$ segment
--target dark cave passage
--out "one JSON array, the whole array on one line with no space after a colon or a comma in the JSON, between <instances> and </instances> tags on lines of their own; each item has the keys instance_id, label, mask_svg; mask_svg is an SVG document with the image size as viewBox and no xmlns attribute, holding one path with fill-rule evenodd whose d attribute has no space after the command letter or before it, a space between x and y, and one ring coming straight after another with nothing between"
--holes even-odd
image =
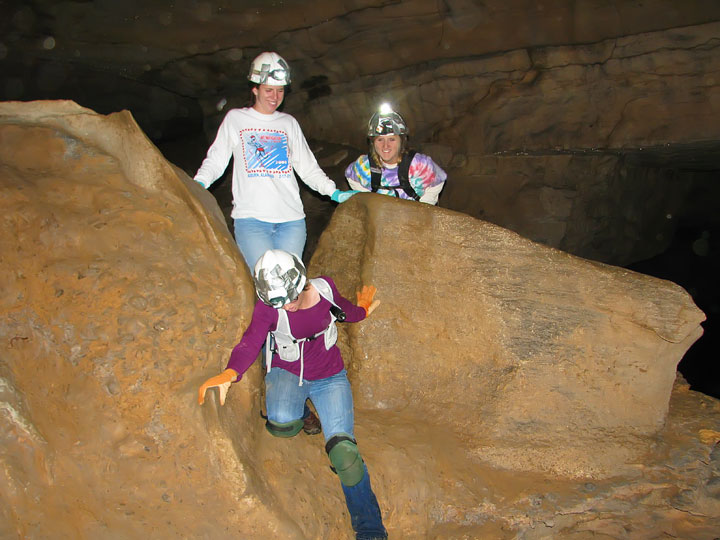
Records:
<instances>
[{"instance_id":1,"label":"dark cave passage","mask_svg":"<svg viewBox=\"0 0 720 540\"><path fill-rule=\"evenodd\" d=\"M706 314L707 320L702 323L704 333L687 352L678 366L678 370L688 382L692 389L720 399L720 366L717 361L717 352L720 345L718 322L720 315L720 289L716 280L720 272L720 224L711 222L701 222L685 219L680 222L674 238L668 250L652 258L629 265L629 269L649 275L674 282L686 289L700 309Z\"/></svg>"}]
</instances>

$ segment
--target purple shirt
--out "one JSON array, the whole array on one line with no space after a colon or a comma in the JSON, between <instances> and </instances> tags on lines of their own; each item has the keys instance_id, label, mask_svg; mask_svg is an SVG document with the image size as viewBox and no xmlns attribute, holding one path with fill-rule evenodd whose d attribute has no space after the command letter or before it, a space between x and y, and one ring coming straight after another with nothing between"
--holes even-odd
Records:
<instances>
[{"instance_id":1,"label":"purple shirt","mask_svg":"<svg viewBox=\"0 0 720 540\"><path fill-rule=\"evenodd\" d=\"M255 305L251 321L239 343L234 347L227 365L239 374L238 382L256 359L265 342L268 332L276 330L278 319L278 310L258 300ZM338 345L333 345L328 351L325 347L324 336L304 342L304 366L303 379L316 380L326 378L336 374L345 367ZM299 339L313 336L327 328L331 321L330 309L333 305L320 295L320 301L312 307L292 312L287 312L290 328L294 338ZM331 287L335 302L346 314L346 322L358 322L366 317L365 309L352 303L340 295L333 280L325 276L321 276ZM298 376L300 375L300 361L290 362L283 361L278 354L273 354L272 366L284 369Z\"/></svg>"}]
</instances>

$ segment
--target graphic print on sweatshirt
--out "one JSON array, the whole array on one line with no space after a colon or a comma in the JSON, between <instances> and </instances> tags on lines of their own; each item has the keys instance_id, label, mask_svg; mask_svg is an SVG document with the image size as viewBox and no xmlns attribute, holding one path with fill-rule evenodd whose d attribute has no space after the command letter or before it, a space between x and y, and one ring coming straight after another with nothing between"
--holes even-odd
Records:
<instances>
[{"instance_id":1,"label":"graphic print on sweatshirt","mask_svg":"<svg viewBox=\"0 0 720 540\"><path fill-rule=\"evenodd\" d=\"M249 129L241 131L240 135L243 147L242 152L248 177L273 176L284 173L290 175L291 169L288 153L287 133L280 131Z\"/></svg>"}]
</instances>

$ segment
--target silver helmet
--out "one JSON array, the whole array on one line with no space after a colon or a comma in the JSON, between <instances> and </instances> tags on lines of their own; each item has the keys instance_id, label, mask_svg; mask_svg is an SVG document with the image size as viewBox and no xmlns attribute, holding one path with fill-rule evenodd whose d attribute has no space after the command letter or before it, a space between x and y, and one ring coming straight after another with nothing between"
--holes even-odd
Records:
<instances>
[{"instance_id":1,"label":"silver helmet","mask_svg":"<svg viewBox=\"0 0 720 540\"><path fill-rule=\"evenodd\" d=\"M282 86L290 84L291 81L289 65L281 56L274 52L263 52L255 58L251 64L248 78L251 82L259 84L266 84L276 86Z\"/></svg>"},{"instance_id":2,"label":"silver helmet","mask_svg":"<svg viewBox=\"0 0 720 540\"><path fill-rule=\"evenodd\" d=\"M368 131L367 136L372 137L391 134L398 135L408 135L407 125L401 115L393 110L389 104L383 103L377 112L373 115L368 123Z\"/></svg>"},{"instance_id":3,"label":"silver helmet","mask_svg":"<svg viewBox=\"0 0 720 540\"><path fill-rule=\"evenodd\" d=\"M305 267L297 256L282 250L267 250L258 260L254 269L253 277L257 295L262 302L277 309L296 299L304 287L307 279Z\"/></svg>"}]
</instances>

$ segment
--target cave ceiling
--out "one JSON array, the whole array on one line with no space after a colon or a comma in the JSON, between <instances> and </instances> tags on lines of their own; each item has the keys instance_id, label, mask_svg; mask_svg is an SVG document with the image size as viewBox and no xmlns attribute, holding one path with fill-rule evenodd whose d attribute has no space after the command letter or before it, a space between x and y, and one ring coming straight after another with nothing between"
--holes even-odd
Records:
<instances>
[{"instance_id":1,"label":"cave ceiling","mask_svg":"<svg viewBox=\"0 0 720 540\"><path fill-rule=\"evenodd\" d=\"M246 75L250 59L263 50L277 50L292 64L294 95L288 98L288 107L300 109L300 103L324 94L340 91L350 80L369 93L381 94L385 88L399 85L398 74L432 72L438 65L463 59L477 59L513 50L596 42L610 38L720 20L720 4L710 0L632 2L617 0L549 0L542 2L526 0L420 0L408 1L386 0L316 1L283 0L269 1L202 1L196 0L158 1L34 1L0 1L4 15L0 23L0 66L4 75L0 96L4 100L70 98L105 113L124 108L142 109L143 102L159 108L169 95L180 101L187 99L202 104L205 117L223 99L233 103L247 97ZM152 116L145 110L135 114ZM153 116L163 118L162 111Z\"/></svg>"}]
</instances>

